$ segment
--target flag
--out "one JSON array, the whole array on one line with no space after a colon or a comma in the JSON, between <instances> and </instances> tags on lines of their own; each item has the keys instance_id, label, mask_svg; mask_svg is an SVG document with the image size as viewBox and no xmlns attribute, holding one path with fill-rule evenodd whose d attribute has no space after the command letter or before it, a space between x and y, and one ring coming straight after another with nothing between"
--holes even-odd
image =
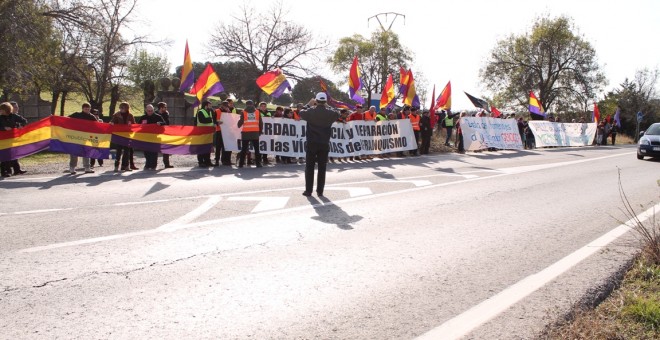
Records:
<instances>
[{"instance_id":1,"label":"flag","mask_svg":"<svg viewBox=\"0 0 660 340\"><path fill-rule=\"evenodd\" d=\"M475 97L471 95L466 92L464 92L469 99L473 104L475 107L485 109L483 110L489 111L489 109L490 109L488 104L485 100L478 98Z\"/></svg>"},{"instance_id":2,"label":"flag","mask_svg":"<svg viewBox=\"0 0 660 340\"><path fill-rule=\"evenodd\" d=\"M413 75L412 70L408 70L406 79L407 83L406 84L406 88L404 93L403 100L404 105L414 106L419 107L420 105L419 97L417 96L416 91L414 79Z\"/></svg>"},{"instance_id":3,"label":"flag","mask_svg":"<svg viewBox=\"0 0 660 340\"><path fill-rule=\"evenodd\" d=\"M533 114L535 114L539 116L546 117L542 106L541 103L536 97L533 92L534 91L530 91L529 106L529 112Z\"/></svg>"},{"instance_id":4,"label":"flag","mask_svg":"<svg viewBox=\"0 0 660 340\"><path fill-rule=\"evenodd\" d=\"M349 76L349 94L351 99L363 105L365 101L357 92L362 88L361 79L361 74L358 67L358 59L356 55L353 62L353 63L350 69Z\"/></svg>"},{"instance_id":5,"label":"flag","mask_svg":"<svg viewBox=\"0 0 660 340\"><path fill-rule=\"evenodd\" d=\"M218 93L224 91L223 87L218 76L213 69L210 63L208 63L205 69L197 80L190 93L195 95L197 98L194 106L196 106L204 99L210 96Z\"/></svg>"},{"instance_id":6,"label":"flag","mask_svg":"<svg viewBox=\"0 0 660 340\"><path fill-rule=\"evenodd\" d=\"M491 106L492 117L497 118L501 116L501 112L500 111L495 108L497 107Z\"/></svg>"},{"instance_id":7,"label":"flag","mask_svg":"<svg viewBox=\"0 0 660 340\"><path fill-rule=\"evenodd\" d=\"M435 126L436 122L436 118L437 118L435 113L436 111L435 104L436 106L435 99L435 85L434 85L431 98L431 102L429 110L429 115L431 128L433 128Z\"/></svg>"},{"instance_id":8,"label":"flag","mask_svg":"<svg viewBox=\"0 0 660 340\"><path fill-rule=\"evenodd\" d=\"M14 129L6 131L0 131L0 161L6 161L15 160L45 150L49 147L51 136L51 117L49 117L27 125L20 129Z\"/></svg>"},{"instance_id":9,"label":"flag","mask_svg":"<svg viewBox=\"0 0 660 340\"><path fill-rule=\"evenodd\" d=\"M256 81L257 85L265 92L273 97L278 98L286 89L290 89L291 87L288 81L282 71L278 68L277 70L269 71L260 76Z\"/></svg>"},{"instance_id":10,"label":"flag","mask_svg":"<svg viewBox=\"0 0 660 340\"><path fill-rule=\"evenodd\" d=\"M615 122L617 127L621 128L620 113L620 108L617 107L617 109L614 116L614 122Z\"/></svg>"},{"instance_id":11,"label":"flag","mask_svg":"<svg viewBox=\"0 0 660 340\"><path fill-rule=\"evenodd\" d=\"M214 127L178 126L179 125L163 126L155 124L133 125L113 125L112 134L112 143L145 151L158 152L169 154L187 155L208 153L212 151Z\"/></svg>"},{"instance_id":12,"label":"flag","mask_svg":"<svg viewBox=\"0 0 660 340\"><path fill-rule=\"evenodd\" d=\"M114 125L98 122L66 117L52 116L50 150L52 151L61 152L76 156L98 159L108 159L110 154L110 146Z\"/></svg>"},{"instance_id":13,"label":"flag","mask_svg":"<svg viewBox=\"0 0 660 340\"><path fill-rule=\"evenodd\" d=\"M405 94L407 90L408 78L408 72L404 68L400 66L400 75L399 90L399 94L403 95Z\"/></svg>"},{"instance_id":14,"label":"flag","mask_svg":"<svg viewBox=\"0 0 660 340\"><path fill-rule=\"evenodd\" d=\"M332 98L325 83L321 78L319 81L321 89L321 91L325 93L328 99L327 104L332 107L340 109L344 109L355 110L355 106L350 104L339 101Z\"/></svg>"},{"instance_id":15,"label":"flag","mask_svg":"<svg viewBox=\"0 0 660 340\"><path fill-rule=\"evenodd\" d=\"M450 80L442 91L436 102L436 110L440 109L443 110L451 110L451 85Z\"/></svg>"},{"instance_id":16,"label":"flag","mask_svg":"<svg viewBox=\"0 0 660 340\"><path fill-rule=\"evenodd\" d=\"M393 80L391 73L388 77L387 81L384 88L383 89L380 102L380 109L384 108L388 106L394 101L396 97L395 96Z\"/></svg>"},{"instance_id":17,"label":"flag","mask_svg":"<svg viewBox=\"0 0 660 340\"><path fill-rule=\"evenodd\" d=\"M188 41L186 39L186 44L185 49L183 66L181 72L181 83L179 91L181 92L185 92L190 89L194 82L194 74L193 67L189 51L188 45Z\"/></svg>"},{"instance_id":18,"label":"flag","mask_svg":"<svg viewBox=\"0 0 660 340\"><path fill-rule=\"evenodd\" d=\"M599 109L597 103L594 103L594 107L592 120L597 124L599 123L600 119L600 114Z\"/></svg>"}]
</instances>

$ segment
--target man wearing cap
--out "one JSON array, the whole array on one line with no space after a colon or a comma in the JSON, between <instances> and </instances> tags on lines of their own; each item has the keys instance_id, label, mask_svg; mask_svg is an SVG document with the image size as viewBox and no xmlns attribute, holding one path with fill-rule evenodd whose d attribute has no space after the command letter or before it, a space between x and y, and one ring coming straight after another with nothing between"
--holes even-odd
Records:
<instances>
[{"instance_id":1,"label":"man wearing cap","mask_svg":"<svg viewBox=\"0 0 660 340\"><path fill-rule=\"evenodd\" d=\"M262 167L259 146L259 136L261 135L263 128L263 123L260 112L256 110L253 101L249 100L244 104L246 105L237 124L238 127L241 128L241 150L239 154L239 160L238 167L240 168L244 167L246 154L248 152L249 144L252 144L255 153L256 167Z\"/></svg>"},{"instance_id":2,"label":"man wearing cap","mask_svg":"<svg viewBox=\"0 0 660 340\"><path fill-rule=\"evenodd\" d=\"M316 95L316 100L312 99L309 104L316 103L316 106L310 107L300 112L301 119L307 122L306 136L307 138L306 159L305 176L305 187L304 196L311 196L314 182L314 168L316 163L318 163L317 191L318 196L323 196L325 182L326 168L328 160L329 147L329 143L331 135L331 126L340 116L338 112L330 108L326 105L327 101L327 96L325 92L321 92Z\"/></svg>"},{"instance_id":3,"label":"man wearing cap","mask_svg":"<svg viewBox=\"0 0 660 340\"><path fill-rule=\"evenodd\" d=\"M213 113L210 101L206 100L202 102L201 109L197 112L196 117L196 126L202 127L203 126L213 127L214 125ZM209 153L199 154L197 156L199 167L208 167L212 166L211 160L211 156L210 151Z\"/></svg>"}]
</instances>

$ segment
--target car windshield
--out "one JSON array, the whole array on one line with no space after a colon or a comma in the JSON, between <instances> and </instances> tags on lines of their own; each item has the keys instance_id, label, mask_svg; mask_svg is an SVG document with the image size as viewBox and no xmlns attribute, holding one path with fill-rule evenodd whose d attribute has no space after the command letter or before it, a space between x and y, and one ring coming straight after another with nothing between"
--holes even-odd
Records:
<instances>
[{"instance_id":1,"label":"car windshield","mask_svg":"<svg viewBox=\"0 0 660 340\"><path fill-rule=\"evenodd\" d=\"M650 126L645 133L645 135L660 135L660 124L654 124Z\"/></svg>"}]
</instances>

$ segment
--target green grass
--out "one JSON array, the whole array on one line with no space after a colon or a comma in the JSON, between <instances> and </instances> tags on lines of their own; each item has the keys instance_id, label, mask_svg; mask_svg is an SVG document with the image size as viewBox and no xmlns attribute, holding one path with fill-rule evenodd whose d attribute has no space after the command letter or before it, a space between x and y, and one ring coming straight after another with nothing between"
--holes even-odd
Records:
<instances>
[{"instance_id":1,"label":"green grass","mask_svg":"<svg viewBox=\"0 0 660 340\"><path fill-rule=\"evenodd\" d=\"M660 301L658 301L659 296L655 296L654 299L643 297L632 297L626 300L626 305L622 311L623 315L630 317L636 321L643 324L650 329L656 329L660 328Z\"/></svg>"}]
</instances>

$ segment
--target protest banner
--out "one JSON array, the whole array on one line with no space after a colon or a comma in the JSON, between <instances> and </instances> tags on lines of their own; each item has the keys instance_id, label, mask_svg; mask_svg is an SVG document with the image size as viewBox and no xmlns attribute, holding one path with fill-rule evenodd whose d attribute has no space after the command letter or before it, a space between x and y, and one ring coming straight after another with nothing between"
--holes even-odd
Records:
<instances>
[{"instance_id":1,"label":"protest banner","mask_svg":"<svg viewBox=\"0 0 660 340\"><path fill-rule=\"evenodd\" d=\"M529 127L534 135L536 147L576 146L582 146L591 145L595 137L597 127L595 123L566 123L543 121L529 121Z\"/></svg>"},{"instance_id":2,"label":"protest banner","mask_svg":"<svg viewBox=\"0 0 660 340\"><path fill-rule=\"evenodd\" d=\"M522 140L515 119L501 119L486 117L462 117L460 121L465 149L470 151L479 150L490 148L505 149L523 149Z\"/></svg>"}]
</instances>

